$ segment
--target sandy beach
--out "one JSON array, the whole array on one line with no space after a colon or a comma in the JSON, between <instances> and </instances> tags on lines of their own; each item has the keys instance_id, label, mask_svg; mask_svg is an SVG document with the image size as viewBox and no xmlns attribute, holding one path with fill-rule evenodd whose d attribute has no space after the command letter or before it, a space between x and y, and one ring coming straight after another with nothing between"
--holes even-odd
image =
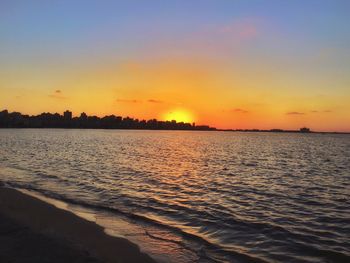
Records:
<instances>
[{"instance_id":1,"label":"sandy beach","mask_svg":"<svg viewBox=\"0 0 350 263\"><path fill-rule=\"evenodd\" d=\"M149 256L141 252L137 246L126 239L114 237L105 234L103 228L92 222L87 221L67 211L59 209L49 204L30 196L24 194L14 189L0 187L0 262L114 262L141 262L145 263L150 262L156 262Z\"/></svg>"}]
</instances>

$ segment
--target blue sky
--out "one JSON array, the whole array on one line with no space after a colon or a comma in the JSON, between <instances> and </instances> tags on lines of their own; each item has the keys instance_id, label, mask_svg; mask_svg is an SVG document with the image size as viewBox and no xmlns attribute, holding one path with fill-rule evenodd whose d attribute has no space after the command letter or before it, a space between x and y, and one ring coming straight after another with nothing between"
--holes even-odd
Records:
<instances>
[{"instance_id":1,"label":"blue sky","mask_svg":"<svg viewBox=\"0 0 350 263\"><path fill-rule=\"evenodd\" d=\"M307 124L314 119L305 120L305 114L288 124L283 112L306 111L314 107L321 107L320 111L332 111L338 122L331 126L344 128L340 123L349 120L345 117L349 110L344 101L350 97L349 85L350 81L350 0L287 1L275 0L214 0L170 1L162 0L138 1L134 0L122 1L33 1L1 0L0 5L0 67L2 74L0 90L4 95L0 106L27 110L16 98L28 96L28 101L35 101L41 106L36 111L44 109L48 103L43 102L48 94L58 87L66 92L66 97L73 97L69 103L61 101L51 102L50 110L59 110L72 105L78 110L84 110L99 114L120 111L124 114L140 114L145 110L134 111L126 106L118 106L115 110L111 102L108 108L96 105L91 109L76 102L84 87L92 93L102 92L114 96L124 97L120 101L127 101L126 97L133 97L138 94L145 96L164 96L171 93L176 99L199 114L197 119L226 127L242 119L230 116L215 123L216 114L220 111L219 102L205 110L201 109L205 103L190 103L188 93L196 94L200 90L207 94L202 101L215 95L227 107L251 107L260 103L250 94L264 94L271 97L271 101L266 100L266 105L272 105L275 100L275 111L266 106L259 111L275 116L276 125L286 126ZM128 79L118 70L125 67L142 68L142 80ZM172 70L168 81L180 85L160 90L158 76ZM203 80L194 82L192 74L187 81L188 71L203 73ZM99 83L96 74L103 72L105 79ZM156 109L145 117L151 116L161 109ZM101 99L101 105L107 105L105 98ZM331 117L324 117L323 121L331 121ZM217 86L209 88L207 82ZM316 123L322 122L320 115ZM304 102L295 104L296 99ZM176 82L183 77L183 83ZM245 112L258 111L252 109ZM280 114L279 122L276 115ZM242 99L237 101L237 95ZM276 102L284 101L281 105Z\"/></svg>"}]
</instances>

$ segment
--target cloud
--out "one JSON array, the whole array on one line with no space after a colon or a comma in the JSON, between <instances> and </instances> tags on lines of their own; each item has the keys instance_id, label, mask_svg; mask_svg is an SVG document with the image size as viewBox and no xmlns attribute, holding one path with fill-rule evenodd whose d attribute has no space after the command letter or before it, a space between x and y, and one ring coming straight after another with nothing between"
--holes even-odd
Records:
<instances>
[{"instance_id":1,"label":"cloud","mask_svg":"<svg viewBox=\"0 0 350 263\"><path fill-rule=\"evenodd\" d=\"M116 102L125 103L140 103L143 102L135 99L134 99L117 99Z\"/></svg>"},{"instance_id":2,"label":"cloud","mask_svg":"<svg viewBox=\"0 0 350 263\"><path fill-rule=\"evenodd\" d=\"M245 39L249 39L257 36L258 32L256 26L254 25L246 25L240 29L239 34L241 38Z\"/></svg>"},{"instance_id":3,"label":"cloud","mask_svg":"<svg viewBox=\"0 0 350 263\"><path fill-rule=\"evenodd\" d=\"M292 112L287 112L286 115L304 115L306 114L302 112L298 112L294 111Z\"/></svg>"},{"instance_id":4,"label":"cloud","mask_svg":"<svg viewBox=\"0 0 350 263\"><path fill-rule=\"evenodd\" d=\"M171 51L177 53L182 52L186 53L189 52L189 55L193 56L193 54L201 54L204 52L205 58L209 52L216 52L213 54L222 54L226 56L228 51L237 51L237 49L241 48L241 44L252 41L262 35L265 27L264 23L261 19L252 17L252 18L246 17L212 25L203 26L197 31L191 31L184 37L179 39L175 39L171 36L168 38L164 38L161 43L158 43L157 52L161 49L169 54L169 47L174 49Z\"/></svg>"},{"instance_id":5,"label":"cloud","mask_svg":"<svg viewBox=\"0 0 350 263\"><path fill-rule=\"evenodd\" d=\"M66 99L66 97L53 94L47 96L54 99Z\"/></svg>"},{"instance_id":6,"label":"cloud","mask_svg":"<svg viewBox=\"0 0 350 263\"><path fill-rule=\"evenodd\" d=\"M140 103L144 102L142 100L132 99L116 99L116 102L123 103ZM163 103L163 101L155 99L148 99L147 102L150 103Z\"/></svg>"},{"instance_id":7,"label":"cloud","mask_svg":"<svg viewBox=\"0 0 350 263\"><path fill-rule=\"evenodd\" d=\"M221 34L226 35L228 35L237 39L242 40L251 39L257 37L259 34L258 21L255 19L246 19L238 21L233 21L232 23L219 27L217 31Z\"/></svg>"},{"instance_id":8,"label":"cloud","mask_svg":"<svg viewBox=\"0 0 350 263\"><path fill-rule=\"evenodd\" d=\"M163 103L163 101L154 99L148 99L148 102L151 103Z\"/></svg>"},{"instance_id":9,"label":"cloud","mask_svg":"<svg viewBox=\"0 0 350 263\"><path fill-rule=\"evenodd\" d=\"M52 93L54 94L49 94L48 97L55 99L66 99L66 97L62 95L62 91L60 90L56 90Z\"/></svg>"},{"instance_id":10,"label":"cloud","mask_svg":"<svg viewBox=\"0 0 350 263\"><path fill-rule=\"evenodd\" d=\"M242 113L248 113L249 111L239 108L234 108L236 109L232 109L231 112Z\"/></svg>"},{"instance_id":11,"label":"cloud","mask_svg":"<svg viewBox=\"0 0 350 263\"><path fill-rule=\"evenodd\" d=\"M310 112L315 113L330 113L334 111L331 110L322 110L324 111L320 110L313 110Z\"/></svg>"}]
</instances>

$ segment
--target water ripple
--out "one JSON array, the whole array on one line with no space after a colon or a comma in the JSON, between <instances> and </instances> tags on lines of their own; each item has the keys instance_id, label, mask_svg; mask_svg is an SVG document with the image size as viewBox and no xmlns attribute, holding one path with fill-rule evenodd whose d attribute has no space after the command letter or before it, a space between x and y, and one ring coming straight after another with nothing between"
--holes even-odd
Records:
<instances>
[{"instance_id":1,"label":"water ripple","mask_svg":"<svg viewBox=\"0 0 350 263\"><path fill-rule=\"evenodd\" d=\"M59 130L34 130L0 130L0 181L14 186L35 190L52 197L100 211L106 211L124 216L146 228L144 234L153 240L175 244L162 247L163 253L175 258L177 262L192 262L194 258L186 260L186 250L196 254L197 262L350 262L350 136L344 135L196 132L147 131Z\"/></svg>"}]
</instances>

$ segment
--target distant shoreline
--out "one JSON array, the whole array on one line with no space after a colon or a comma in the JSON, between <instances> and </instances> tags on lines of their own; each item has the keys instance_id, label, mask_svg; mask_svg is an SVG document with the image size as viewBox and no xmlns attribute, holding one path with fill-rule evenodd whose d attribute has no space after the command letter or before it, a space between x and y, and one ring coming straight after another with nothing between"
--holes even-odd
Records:
<instances>
[{"instance_id":1,"label":"distant shoreline","mask_svg":"<svg viewBox=\"0 0 350 263\"><path fill-rule=\"evenodd\" d=\"M280 131L266 130L243 130L237 129L239 130L223 129L217 129L217 131L232 132L247 132L266 133L298 133L305 134L305 132L301 132L298 130L284 130ZM319 131L309 131L311 132L306 132L306 134L350 134L350 132L341 132Z\"/></svg>"},{"instance_id":2,"label":"distant shoreline","mask_svg":"<svg viewBox=\"0 0 350 263\"><path fill-rule=\"evenodd\" d=\"M83 112L79 117L73 117L72 112L67 110L61 115L58 113L42 113L38 115L24 115L19 112L8 112L8 110L0 111L0 128L35 128L44 129L49 128L66 129L103 129L107 130L111 129L130 130L174 130L197 131L214 131L237 132L262 132L285 133L308 133L331 134L350 134L350 130L349 132L326 131L328 132L313 131L306 127L303 127L298 130L286 130L275 128L267 130L257 129L220 129L206 125L197 125L194 123L177 122L176 120L168 121L160 121L156 119L142 120L126 117L111 115L102 117L93 116L89 116Z\"/></svg>"},{"instance_id":3,"label":"distant shoreline","mask_svg":"<svg viewBox=\"0 0 350 263\"><path fill-rule=\"evenodd\" d=\"M18 130L25 129L56 129L65 130L63 129L72 130L122 130L145 131L182 131L197 132L195 131L204 132L238 132L249 133L247 132L254 133L287 133L310 134L342 134L349 135L350 133L350 132L322 131L312 131L304 133L305 132L301 132L298 130L286 130L276 131L272 130L240 129L220 129L200 130L178 129L148 129L126 128L86 128L64 127L0 127L0 129L20 129Z\"/></svg>"}]
</instances>

